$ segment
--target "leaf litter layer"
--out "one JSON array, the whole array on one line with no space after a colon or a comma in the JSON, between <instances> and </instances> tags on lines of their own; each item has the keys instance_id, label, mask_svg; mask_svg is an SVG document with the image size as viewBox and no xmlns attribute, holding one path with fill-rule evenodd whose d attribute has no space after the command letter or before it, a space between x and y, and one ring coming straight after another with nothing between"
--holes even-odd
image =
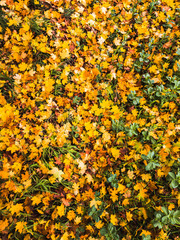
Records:
<instances>
[{"instance_id":1,"label":"leaf litter layer","mask_svg":"<svg viewBox=\"0 0 180 240\"><path fill-rule=\"evenodd\" d=\"M38 239L67 240L71 239L108 240L124 240L177 239L180 225L180 196L179 192L180 178L180 138L179 97L180 89L179 6L178 1L169 0L155 1L133 0L114 1L108 0L65 0L53 1L40 0L0 0L0 181L0 240L15 239L21 240Z\"/></svg>"}]
</instances>

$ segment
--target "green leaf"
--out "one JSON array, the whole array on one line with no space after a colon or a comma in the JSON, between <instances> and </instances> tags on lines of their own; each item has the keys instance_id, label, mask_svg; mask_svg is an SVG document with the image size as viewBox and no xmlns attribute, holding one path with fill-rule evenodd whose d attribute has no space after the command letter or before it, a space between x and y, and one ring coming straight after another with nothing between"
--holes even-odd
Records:
<instances>
[{"instance_id":1,"label":"green leaf","mask_svg":"<svg viewBox=\"0 0 180 240\"><path fill-rule=\"evenodd\" d=\"M153 163L151 162L147 164L145 168L147 172L148 171L149 171L153 169Z\"/></svg>"},{"instance_id":2,"label":"green leaf","mask_svg":"<svg viewBox=\"0 0 180 240\"><path fill-rule=\"evenodd\" d=\"M160 222L156 222L152 225L154 225L154 227L158 227L160 229L163 227L161 223Z\"/></svg>"},{"instance_id":3,"label":"green leaf","mask_svg":"<svg viewBox=\"0 0 180 240\"><path fill-rule=\"evenodd\" d=\"M151 153L151 150L148 154L148 156L150 159L154 159L153 158L155 154L153 150Z\"/></svg>"},{"instance_id":4,"label":"green leaf","mask_svg":"<svg viewBox=\"0 0 180 240\"><path fill-rule=\"evenodd\" d=\"M96 214L98 213L94 214L93 219L96 221L94 222L99 222L100 219L98 215Z\"/></svg>"},{"instance_id":5,"label":"green leaf","mask_svg":"<svg viewBox=\"0 0 180 240\"><path fill-rule=\"evenodd\" d=\"M180 225L180 219L175 218L174 220L176 224Z\"/></svg>"},{"instance_id":6,"label":"green leaf","mask_svg":"<svg viewBox=\"0 0 180 240\"><path fill-rule=\"evenodd\" d=\"M180 218L180 210L178 210L174 213L173 217L176 218Z\"/></svg>"},{"instance_id":7,"label":"green leaf","mask_svg":"<svg viewBox=\"0 0 180 240\"><path fill-rule=\"evenodd\" d=\"M157 213L156 216L157 219L160 219L162 215L160 214L162 213Z\"/></svg>"},{"instance_id":8,"label":"green leaf","mask_svg":"<svg viewBox=\"0 0 180 240\"><path fill-rule=\"evenodd\" d=\"M173 217L173 220L172 218L170 223L173 225L177 224L176 223L176 221Z\"/></svg>"},{"instance_id":9,"label":"green leaf","mask_svg":"<svg viewBox=\"0 0 180 240\"><path fill-rule=\"evenodd\" d=\"M111 223L109 223L108 228L108 229L110 232L111 234L113 232L115 228L113 224Z\"/></svg>"},{"instance_id":10,"label":"green leaf","mask_svg":"<svg viewBox=\"0 0 180 240\"><path fill-rule=\"evenodd\" d=\"M142 240L151 240L151 236L149 235L145 236L145 234L142 235Z\"/></svg>"},{"instance_id":11,"label":"green leaf","mask_svg":"<svg viewBox=\"0 0 180 240\"><path fill-rule=\"evenodd\" d=\"M169 172L168 175L173 179L175 179L175 174L173 172Z\"/></svg>"},{"instance_id":12,"label":"green leaf","mask_svg":"<svg viewBox=\"0 0 180 240\"><path fill-rule=\"evenodd\" d=\"M141 156L143 160L148 160L148 157L146 155L142 154ZM143 135L147 133L145 132L143 132Z\"/></svg>"},{"instance_id":13,"label":"green leaf","mask_svg":"<svg viewBox=\"0 0 180 240\"><path fill-rule=\"evenodd\" d=\"M153 162L153 169L160 166L160 164L156 162Z\"/></svg>"},{"instance_id":14,"label":"green leaf","mask_svg":"<svg viewBox=\"0 0 180 240\"><path fill-rule=\"evenodd\" d=\"M104 236L108 233L106 228L104 227L100 230L100 234L103 236Z\"/></svg>"},{"instance_id":15,"label":"green leaf","mask_svg":"<svg viewBox=\"0 0 180 240\"><path fill-rule=\"evenodd\" d=\"M168 215L168 211L166 207L162 206L164 207L161 207L162 211L167 215Z\"/></svg>"},{"instance_id":16,"label":"green leaf","mask_svg":"<svg viewBox=\"0 0 180 240\"><path fill-rule=\"evenodd\" d=\"M177 180L175 179L171 182L170 187L173 188L177 188L179 184Z\"/></svg>"},{"instance_id":17,"label":"green leaf","mask_svg":"<svg viewBox=\"0 0 180 240\"><path fill-rule=\"evenodd\" d=\"M178 48L178 50L176 52L177 55L180 55L180 48Z\"/></svg>"},{"instance_id":18,"label":"green leaf","mask_svg":"<svg viewBox=\"0 0 180 240\"><path fill-rule=\"evenodd\" d=\"M167 224L168 222L168 216L164 216L163 218L162 216L162 223Z\"/></svg>"}]
</instances>

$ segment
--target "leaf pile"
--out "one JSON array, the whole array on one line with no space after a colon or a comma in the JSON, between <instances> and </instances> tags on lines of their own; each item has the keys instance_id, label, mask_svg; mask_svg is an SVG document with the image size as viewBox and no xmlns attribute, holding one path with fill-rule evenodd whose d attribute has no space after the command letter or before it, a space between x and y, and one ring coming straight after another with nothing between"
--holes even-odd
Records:
<instances>
[{"instance_id":1,"label":"leaf pile","mask_svg":"<svg viewBox=\"0 0 180 240\"><path fill-rule=\"evenodd\" d=\"M76 240L124 240L177 239L180 225L180 195L179 191L180 181L180 120L179 116L180 90L179 6L177 0L100 0L0 0L0 176L0 239L31 240L29 239Z\"/></svg>"}]
</instances>

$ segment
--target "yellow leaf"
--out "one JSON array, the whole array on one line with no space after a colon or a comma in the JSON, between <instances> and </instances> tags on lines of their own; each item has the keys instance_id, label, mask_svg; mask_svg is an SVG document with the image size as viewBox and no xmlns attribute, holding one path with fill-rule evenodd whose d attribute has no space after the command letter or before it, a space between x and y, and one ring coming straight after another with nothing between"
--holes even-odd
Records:
<instances>
[{"instance_id":1,"label":"yellow leaf","mask_svg":"<svg viewBox=\"0 0 180 240\"><path fill-rule=\"evenodd\" d=\"M144 184L138 182L134 187L135 190L137 191L141 189L142 187L143 189Z\"/></svg>"},{"instance_id":2,"label":"yellow leaf","mask_svg":"<svg viewBox=\"0 0 180 240\"><path fill-rule=\"evenodd\" d=\"M94 199L90 201L90 207L91 207L95 206L96 208L97 209L98 209L98 205L101 205L102 202L98 200L97 201Z\"/></svg>"},{"instance_id":3,"label":"yellow leaf","mask_svg":"<svg viewBox=\"0 0 180 240\"><path fill-rule=\"evenodd\" d=\"M23 181L23 184L25 187L26 190L30 185L31 187L32 181L30 178L28 181L27 179L24 183Z\"/></svg>"},{"instance_id":4,"label":"yellow leaf","mask_svg":"<svg viewBox=\"0 0 180 240\"><path fill-rule=\"evenodd\" d=\"M20 171L22 167L22 164L18 162L16 162L14 163L12 168L16 171Z\"/></svg>"},{"instance_id":5,"label":"yellow leaf","mask_svg":"<svg viewBox=\"0 0 180 240\"><path fill-rule=\"evenodd\" d=\"M20 65L19 63L19 70L21 71L25 71L27 69L28 65L24 62L23 61Z\"/></svg>"},{"instance_id":6,"label":"yellow leaf","mask_svg":"<svg viewBox=\"0 0 180 240\"><path fill-rule=\"evenodd\" d=\"M115 214L111 214L110 218L110 222L114 225L117 225L118 223L118 219L117 219Z\"/></svg>"},{"instance_id":7,"label":"yellow leaf","mask_svg":"<svg viewBox=\"0 0 180 240\"><path fill-rule=\"evenodd\" d=\"M76 195L79 193L79 183L73 183L73 188L75 196Z\"/></svg>"},{"instance_id":8,"label":"yellow leaf","mask_svg":"<svg viewBox=\"0 0 180 240\"><path fill-rule=\"evenodd\" d=\"M114 190L110 190L110 194L111 196L110 197L112 200L114 202L118 200L118 196L117 193L118 195L118 190L116 189L112 189Z\"/></svg>"},{"instance_id":9,"label":"yellow leaf","mask_svg":"<svg viewBox=\"0 0 180 240\"><path fill-rule=\"evenodd\" d=\"M3 220L0 220L0 231L4 231L9 224L7 219Z\"/></svg>"},{"instance_id":10,"label":"yellow leaf","mask_svg":"<svg viewBox=\"0 0 180 240\"><path fill-rule=\"evenodd\" d=\"M60 240L69 240L69 236L68 232L65 232L61 238Z\"/></svg>"},{"instance_id":11,"label":"yellow leaf","mask_svg":"<svg viewBox=\"0 0 180 240\"><path fill-rule=\"evenodd\" d=\"M42 195L38 195L31 198L32 202L32 205L38 205L40 203L43 196Z\"/></svg>"},{"instance_id":12,"label":"yellow leaf","mask_svg":"<svg viewBox=\"0 0 180 240\"><path fill-rule=\"evenodd\" d=\"M38 209L36 209L40 214L44 214L44 212Z\"/></svg>"},{"instance_id":13,"label":"yellow leaf","mask_svg":"<svg viewBox=\"0 0 180 240\"><path fill-rule=\"evenodd\" d=\"M100 220L99 221L95 223L95 226L99 229L101 229L103 227L104 223Z\"/></svg>"},{"instance_id":14,"label":"yellow leaf","mask_svg":"<svg viewBox=\"0 0 180 240\"><path fill-rule=\"evenodd\" d=\"M120 39L116 38L114 39L114 43L116 46L120 46Z\"/></svg>"},{"instance_id":15,"label":"yellow leaf","mask_svg":"<svg viewBox=\"0 0 180 240\"><path fill-rule=\"evenodd\" d=\"M6 82L7 81L1 80L0 81L0 87L3 87Z\"/></svg>"},{"instance_id":16,"label":"yellow leaf","mask_svg":"<svg viewBox=\"0 0 180 240\"><path fill-rule=\"evenodd\" d=\"M17 232L22 233L24 228L24 225L25 227L27 223L22 221L23 222L17 222L16 225L16 231L19 231Z\"/></svg>"},{"instance_id":17,"label":"yellow leaf","mask_svg":"<svg viewBox=\"0 0 180 240\"><path fill-rule=\"evenodd\" d=\"M105 186L102 186L101 191L100 189L100 193L102 194L103 197L106 193L106 189Z\"/></svg>"},{"instance_id":18,"label":"yellow leaf","mask_svg":"<svg viewBox=\"0 0 180 240\"><path fill-rule=\"evenodd\" d=\"M128 174L129 179L133 179L134 177L134 173L135 172L128 170L127 174Z\"/></svg>"},{"instance_id":19,"label":"yellow leaf","mask_svg":"<svg viewBox=\"0 0 180 240\"><path fill-rule=\"evenodd\" d=\"M140 191L138 195L139 200L140 199L143 199L149 196L146 194L147 190L142 188L141 190L140 188Z\"/></svg>"},{"instance_id":20,"label":"yellow leaf","mask_svg":"<svg viewBox=\"0 0 180 240\"><path fill-rule=\"evenodd\" d=\"M151 232L144 230L143 229L140 235L141 237L144 233L145 236L151 235Z\"/></svg>"},{"instance_id":21,"label":"yellow leaf","mask_svg":"<svg viewBox=\"0 0 180 240\"><path fill-rule=\"evenodd\" d=\"M65 208L63 204L61 204L61 205L57 207L57 213L61 218L65 213Z\"/></svg>"},{"instance_id":22,"label":"yellow leaf","mask_svg":"<svg viewBox=\"0 0 180 240\"><path fill-rule=\"evenodd\" d=\"M132 220L132 216L133 216L130 212L126 212L126 217L128 222Z\"/></svg>"},{"instance_id":23,"label":"yellow leaf","mask_svg":"<svg viewBox=\"0 0 180 240\"><path fill-rule=\"evenodd\" d=\"M81 206L78 206L76 210L78 214L82 214L81 215L83 214L83 210Z\"/></svg>"},{"instance_id":24,"label":"yellow leaf","mask_svg":"<svg viewBox=\"0 0 180 240\"><path fill-rule=\"evenodd\" d=\"M65 173L63 171L58 169L57 167L53 167L49 172L50 174L54 174L52 175L60 181L62 180L62 175Z\"/></svg>"},{"instance_id":25,"label":"yellow leaf","mask_svg":"<svg viewBox=\"0 0 180 240\"><path fill-rule=\"evenodd\" d=\"M84 162L79 159L76 160L78 164L78 168L80 169L80 174L82 174L82 176L85 172L87 168L87 167L84 163Z\"/></svg>"},{"instance_id":26,"label":"yellow leaf","mask_svg":"<svg viewBox=\"0 0 180 240\"><path fill-rule=\"evenodd\" d=\"M180 141L179 141L175 143L174 142L173 146L176 147L180 148Z\"/></svg>"},{"instance_id":27,"label":"yellow leaf","mask_svg":"<svg viewBox=\"0 0 180 240\"><path fill-rule=\"evenodd\" d=\"M76 225L77 224L78 225L81 221L81 217L79 217L77 216L74 221Z\"/></svg>"},{"instance_id":28,"label":"yellow leaf","mask_svg":"<svg viewBox=\"0 0 180 240\"><path fill-rule=\"evenodd\" d=\"M111 148L111 152L114 158L117 159L118 158L120 154L120 150L119 150L115 148Z\"/></svg>"},{"instance_id":29,"label":"yellow leaf","mask_svg":"<svg viewBox=\"0 0 180 240\"><path fill-rule=\"evenodd\" d=\"M126 187L124 185L120 184L118 186L118 190L122 195L124 192Z\"/></svg>"},{"instance_id":30,"label":"yellow leaf","mask_svg":"<svg viewBox=\"0 0 180 240\"><path fill-rule=\"evenodd\" d=\"M15 204L17 205L12 205L12 207L10 209L12 216L15 212L17 214L21 211L23 211L23 205L21 204Z\"/></svg>"},{"instance_id":31,"label":"yellow leaf","mask_svg":"<svg viewBox=\"0 0 180 240\"><path fill-rule=\"evenodd\" d=\"M172 203L170 203L168 207L169 210L171 210L175 208L175 205Z\"/></svg>"},{"instance_id":32,"label":"yellow leaf","mask_svg":"<svg viewBox=\"0 0 180 240\"><path fill-rule=\"evenodd\" d=\"M72 210L71 210L67 213L67 217L70 221L74 219L75 219L76 216L74 211Z\"/></svg>"},{"instance_id":33,"label":"yellow leaf","mask_svg":"<svg viewBox=\"0 0 180 240\"><path fill-rule=\"evenodd\" d=\"M34 143L35 142L37 146L38 148L41 144L42 140L40 136L38 135L36 135Z\"/></svg>"},{"instance_id":34,"label":"yellow leaf","mask_svg":"<svg viewBox=\"0 0 180 240\"><path fill-rule=\"evenodd\" d=\"M176 198L178 201L178 206L180 206L180 193L179 193Z\"/></svg>"},{"instance_id":35,"label":"yellow leaf","mask_svg":"<svg viewBox=\"0 0 180 240\"><path fill-rule=\"evenodd\" d=\"M91 122L86 122L85 125L86 130L89 131L91 128L92 130L92 126Z\"/></svg>"},{"instance_id":36,"label":"yellow leaf","mask_svg":"<svg viewBox=\"0 0 180 240\"><path fill-rule=\"evenodd\" d=\"M60 54L60 55L62 59L69 58L70 57L69 50L68 49L64 49Z\"/></svg>"},{"instance_id":37,"label":"yellow leaf","mask_svg":"<svg viewBox=\"0 0 180 240\"><path fill-rule=\"evenodd\" d=\"M109 142L111 137L111 136L108 132L104 132L102 136L103 140L103 142Z\"/></svg>"},{"instance_id":38,"label":"yellow leaf","mask_svg":"<svg viewBox=\"0 0 180 240\"><path fill-rule=\"evenodd\" d=\"M6 179L9 178L9 173L8 169L3 169L3 171L0 171L0 176L2 179Z\"/></svg>"},{"instance_id":39,"label":"yellow leaf","mask_svg":"<svg viewBox=\"0 0 180 240\"><path fill-rule=\"evenodd\" d=\"M140 209L142 216L143 214L144 219L147 219L147 213L145 209L146 208L141 207L143 208L139 208L139 211Z\"/></svg>"},{"instance_id":40,"label":"yellow leaf","mask_svg":"<svg viewBox=\"0 0 180 240\"><path fill-rule=\"evenodd\" d=\"M7 151L11 151L11 153L13 153L19 150L19 146L18 148L17 145L13 144L13 145L7 148Z\"/></svg>"},{"instance_id":41,"label":"yellow leaf","mask_svg":"<svg viewBox=\"0 0 180 240\"><path fill-rule=\"evenodd\" d=\"M156 73L157 71L157 66L156 65L152 65L149 69L150 72L152 73Z\"/></svg>"},{"instance_id":42,"label":"yellow leaf","mask_svg":"<svg viewBox=\"0 0 180 240\"><path fill-rule=\"evenodd\" d=\"M129 204L129 199L124 199L122 203L123 206L125 206Z\"/></svg>"},{"instance_id":43,"label":"yellow leaf","mask_svg":"<svg viewBox=\"0 0 180 240\"><path fill-rule=\"evenodd\" d=\"M87 173L86 176L88 184L89 183L93 182L91 183L95 182L94 181L91 175Z\"/></svg>"},{"instance_id":44,"label":"yellow leaf","mask_svg":"<svg viewBox=\"0 0 180 240\"><path fill-rule=\"evenodd\" d=\"M30 27L27 23L23 23L25 24L22 24L23 30L25 31L29 31Z\"/></svg>"},{"instance_id":45,"label":"yellow leaf","mask_svg":"<svg viewBox=\"0 0 180 240\"><path fill-rule=\"evenodd\" d=\"M149 174L142 174L141 176L143 181L144 179L147 183L151 178L151 175Z\"/></svg>"},{"instance_id":46,"label":"yellow leaf","mask_svg":"<svg viewBox=\"0 0 180 240\"><path fill-rule=\"evenodd\" d=\"M163 169L158 169L157 172L158 177L160 177L160 178L166 174L161 170Z\"/></svg>"}]
</instances>

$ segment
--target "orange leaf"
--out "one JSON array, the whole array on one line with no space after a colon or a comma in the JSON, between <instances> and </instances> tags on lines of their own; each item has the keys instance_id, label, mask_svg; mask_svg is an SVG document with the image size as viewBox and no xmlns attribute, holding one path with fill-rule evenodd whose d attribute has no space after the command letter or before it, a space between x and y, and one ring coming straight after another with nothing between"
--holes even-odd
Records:
<instances>
[{"instance_id":1,"label":"orange leaf","mask_svg":"<svg viewBox=\"0 0 180 240\"><path fill-rule=\"evenodd\" d=\"M17 222L16 225L16 231L19 231L17 232L22 233L24 228L24 226L28 223L21 221L23 222Z\"/></svg>"},{"instance_id":2,"label":"orange leaf","mask_svg":"<svg viewBox=\"0 0 180 240\"><path fill-rule=\"evenodd\" d=\"M3 220L0 220L0 231L4 231L9 224L7 219Z\"/></svg>"},{"instance_id":3,"label":"orange leaf","mask_svg":"<svg viewBox=\"0 0 180 240\"><path fill-rule=\"evenodd\" d=\"M126 212L126 215L127 221L131 221L132 220L132 216L133 216L130 212Z\"/></svg>"},{"instance_id":4,"label":"orange leaf","mask_svg":"<svg viewBox=\"0 0 180 240\"><path fill-rule=\"evenodd\" d=\"M66 200L68 199L62 198L62 201L65 206L69 206L70 205L70 201Z\"/></svg>"},{"instance_id":5,"label":"orange leaf","mask_svg":"<svg viewBox=\"0 0 180 240\"><path fill-rule=\"evenodd\" d=\"M12 205L12 207L10 209L12 216L15 212L17 214L21 211L23 211L23 205L21 204L15 204L17 205Z\"/></svg>"}]
</instances>

